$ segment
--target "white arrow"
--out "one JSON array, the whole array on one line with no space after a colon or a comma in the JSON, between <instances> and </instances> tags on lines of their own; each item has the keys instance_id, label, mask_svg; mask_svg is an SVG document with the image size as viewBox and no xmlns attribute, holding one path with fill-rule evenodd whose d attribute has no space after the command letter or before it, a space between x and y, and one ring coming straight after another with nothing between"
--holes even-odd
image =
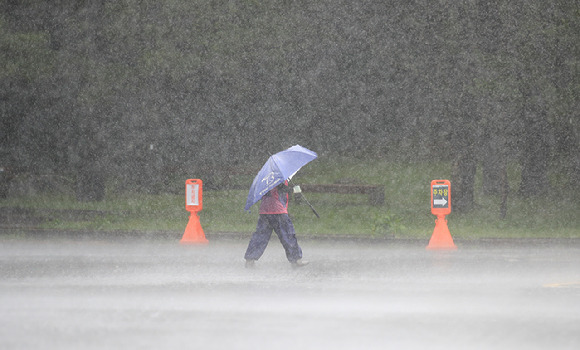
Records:
<instances>
[{"instance_id":1,"label":"white arrow","mask_svg":"<svg viewBox=\"0 0 580 350\"><path fill-rule=\"evenodd\" d=\"M433 205L444 206L447 204L447 200L444 198L440 199L436 199L432 202L435 204Z\"/></svg>"}]
</instances>

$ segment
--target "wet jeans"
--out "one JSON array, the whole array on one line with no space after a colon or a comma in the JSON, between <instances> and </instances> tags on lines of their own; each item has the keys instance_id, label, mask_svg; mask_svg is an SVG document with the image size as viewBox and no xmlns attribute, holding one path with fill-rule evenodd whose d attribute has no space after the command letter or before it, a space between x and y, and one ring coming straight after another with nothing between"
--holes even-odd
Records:
<instances>
[{"instance_id":1,"label":"wet jeans","mask_svg":"<svg viewBox=\"0 0 580 350\"><path fill-rule=\"evenodd\" d=\"M250 241L245 255L245 259L257 260L261 257L265 250L271 237L272 231L276 233L285 250L287 259L292 262L302 258L302 251L297 241L293 224L288 214L260 214L256 230L253 235Z\"/></svg>"}]
</instances>

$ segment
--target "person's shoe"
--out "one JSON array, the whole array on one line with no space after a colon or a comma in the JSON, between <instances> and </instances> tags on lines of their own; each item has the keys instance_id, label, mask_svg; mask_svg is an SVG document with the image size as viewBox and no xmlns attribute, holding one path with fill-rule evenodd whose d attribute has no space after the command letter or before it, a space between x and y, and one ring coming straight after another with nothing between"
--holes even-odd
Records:
<instances>
[{"instance_id":1,"label":"person's shoe","mask_svg":"<svg viewBox=\"0 0 580 350\"><path fill-rule=\"evenodd\" d=\"M251 259L247 259L245 263L245 267L248 268L254 268L255 266L255 260Z\"/></svg>"},{"instance_id":2,"label":"person's shoe","mask_svg":"<svg viewBox=\"0 0 580 350\"><path fill-rule=\"evenodd\" d=\"M301 259L299 259L294 262L291 263L292 267L297 268L305 266L309 264L309 262Z\"/></svg>"}]
</instances>

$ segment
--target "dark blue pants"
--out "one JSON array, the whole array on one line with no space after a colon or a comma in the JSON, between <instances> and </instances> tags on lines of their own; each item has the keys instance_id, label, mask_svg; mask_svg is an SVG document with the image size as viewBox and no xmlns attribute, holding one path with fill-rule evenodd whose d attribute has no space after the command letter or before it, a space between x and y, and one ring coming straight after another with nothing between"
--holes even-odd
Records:
<instances>
[{"instance_id":1,"label":"dark blue pants","mask_svg":"<svg viewBox=\"0 0 580 350\"><path fill-rule=\"evenodd\" d=\"M273 230L275 231L285 250L287 259L292 263L302 258L302 251L297 241L293 224L288 214L260 214L256 230L253 235L250 241L245 255L245 259L258 260L263 254L267 246Z\"/></svg>"}]
</instances>

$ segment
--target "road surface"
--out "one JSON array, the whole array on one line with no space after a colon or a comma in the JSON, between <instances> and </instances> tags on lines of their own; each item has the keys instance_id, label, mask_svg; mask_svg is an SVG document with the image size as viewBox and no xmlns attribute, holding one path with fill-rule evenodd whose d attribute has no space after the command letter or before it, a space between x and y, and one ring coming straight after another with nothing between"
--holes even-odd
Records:
<instances>
[{"instance_id":1,"label":"road surface","mask_svg":"<svg viewBox=\"0 0 580 350\"><path fill-rule=\"evenodd\" d=\"M394 349L580 349L580 241L457 241L458 251L425 251L426 241L398 241L300 240L305 256L311 264L294 270L286 260L280 244L274 236L265 254L254 269L244 269L243 256L248 240L214 239L206 246L184 246L171 239L127 239L18 238L0 235L0 348L6 349Z\"/></svg>"}]
</instances>

